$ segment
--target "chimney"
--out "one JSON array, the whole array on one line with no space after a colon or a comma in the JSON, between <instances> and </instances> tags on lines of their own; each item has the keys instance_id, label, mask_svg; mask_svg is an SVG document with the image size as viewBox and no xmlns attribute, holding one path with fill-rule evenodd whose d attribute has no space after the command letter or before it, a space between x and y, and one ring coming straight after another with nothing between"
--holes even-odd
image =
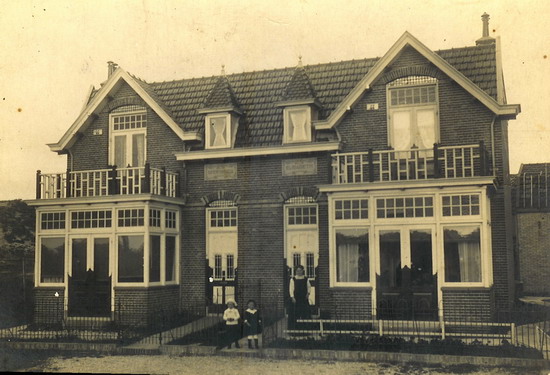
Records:
<instances>
[{"instance_id":1,"label":"chimney","mask_svg":"<svg viewBox=\"0 0 550 375\"><path fill-rule=\"evenodd\" d=\"M495 43L495 38L490 37L489 34L489 14L485 13L481 16L483 27L482 32L482 36L480 39L476 40L476 45L482 45L491 44Z\"/></svg>"},{"instance_id":2,"label":"chimney","mask_svg":"<svg viewBox=\"0 0 550 375\"><path fill-rule=\"evenodd\" d=\"M110 78L114 72L115 72L119 65L111 61L109 61L107 62L108 66L108 78Z\"/></svg>"}]
</instances>

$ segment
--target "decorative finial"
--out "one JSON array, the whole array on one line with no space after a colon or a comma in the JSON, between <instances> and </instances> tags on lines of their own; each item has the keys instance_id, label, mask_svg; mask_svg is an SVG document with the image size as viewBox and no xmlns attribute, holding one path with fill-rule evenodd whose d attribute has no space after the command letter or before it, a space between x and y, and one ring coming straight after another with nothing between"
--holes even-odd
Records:
<instances>
[{"instance_id":1,"label":"decorative finial","mask_svg":"<svg viewBox=\"0 0 550 375\"><path fill-rule=\"evenodd\" d=\"M301 67L299 68L303 67L302 60L302 55L299 55L299 58L298 67Z\"/></svg>"},{"instance_id":2,"label":"decorative finial","mask_svg":"<svg viewBox=\"0 0 550 375\"><path fill-rule=\"evenodd\" d=\"M225 66L223 63L221 66L221 75L224 76L226 75L225 70Z\"/></svg>"}]
</instances>

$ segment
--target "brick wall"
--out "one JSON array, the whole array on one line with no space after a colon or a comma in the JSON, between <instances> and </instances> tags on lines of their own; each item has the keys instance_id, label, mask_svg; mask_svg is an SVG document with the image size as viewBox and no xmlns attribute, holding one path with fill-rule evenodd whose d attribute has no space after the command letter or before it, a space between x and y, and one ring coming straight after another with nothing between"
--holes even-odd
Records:
<instances>
[{"instance_id":1,"label":"brick wall","mask_svg":"<svg viewBox=\"0 0 550 375\"><path fill-rule=\"evenodd\" d=\"M34 321L37 323L43 323L50 324L59 322L64 316L64 287L38 287L34 289ZM55 295L56 291L59 295L57 298Z\"/></svg>"},{"instance_id":2,"label":"brick wall","mask_svg":"<svg viewBox=\"0 0 550 375\"><path fill-rule=\"evenodd\" d=\"M136 288L115 287L115 319L123 325L143 326L151 323L152 320L157 320L163 316L169 317L175 314L179 311L179 306L177 302L179 298L179 286L162 286L164 287Z\"/></svg>"},{"instance_id":3,"label":"brick wall","mask_svg":"<svg viewBox=\"0 0 550 375\"><path fill-rule=\"evenodd\" d=\"M516 215L517 231L517 240L519 251L519 264L521 279L523 283L523 290L525 295L550 295L550 213L519 213Z\"/></svg>"},{"instance_id":4,"label":"brick wall","mask_svg":"<svg viewBox=\"0 0 550 375\"><path fill-rule=\"evenodd\" d=\"M494 297L492 289L480 288L443 288L443 297L444 319L447 321L490 321L493 316Z\"/></svg>"}]
</instances>

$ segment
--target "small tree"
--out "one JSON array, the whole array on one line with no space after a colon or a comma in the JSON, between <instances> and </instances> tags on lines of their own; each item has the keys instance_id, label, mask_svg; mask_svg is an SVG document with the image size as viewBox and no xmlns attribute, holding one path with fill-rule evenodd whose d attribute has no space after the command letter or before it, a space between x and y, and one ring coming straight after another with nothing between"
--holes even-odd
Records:
<instances>
[{"instance_id":1,"label":"small tree","mask_svg":"<svg viewBox=\"0 0 550 375\"><path fill-rule=\"evenodd\" d=\"M15 310L23 304L24 309L29 301L27 298L27 289L31 286L26 277L28 272L32 270L33 259L35 244L35 210L31 207L21 200L12 200L0 206L0 269L7 278L14 281L21 275L21 283L19 284L22 289L22 294L19 295L18 301L13 301ZM19 264L21 268L19 272Z\"/></svg>"}]
</instances>

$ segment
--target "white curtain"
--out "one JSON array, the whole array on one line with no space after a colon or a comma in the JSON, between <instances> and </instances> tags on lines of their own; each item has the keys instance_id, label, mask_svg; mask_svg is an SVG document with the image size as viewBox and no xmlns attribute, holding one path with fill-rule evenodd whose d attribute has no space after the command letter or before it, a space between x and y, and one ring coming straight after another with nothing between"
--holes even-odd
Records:
<instances>
[{"instance_id":1,"label":"white curtain","mask_svg":"<svg viewBox=\"0 0 550 375\"><path fill-rule=\"evenodd\" d=\"M126 136L116 136L115 139L114 162L114 163L118 168L122 168L126 167Z\"/></svg>"},{"instance_id":2,"label":"white curtain","mask_svg":"<svg viewBox=\"0 0 550 375\"><path fill-rule=\"evenodd\" d=\"M412 145L411 134L411 109L406 109L408 110L393 111L392 116L392 147L396 150L406 150L410 149Z\"/></svg>"},{"instance_id":3,"label":"white curtain","mask_svg":"<svg viewBox=\"0 0 550 375\"><path fill-rule=\"evenodd\" d=\"M307 118L306 111L296 111L294 112L290 112L289 114L291 122L292 130L292 134L290 134L291 140L295 141L306 140L308 139L306 131L306 122Z\"/></svg>"},{"instance_id":4,"label":"white curtain","mask_svg":"<svg viewBox=\"0 0 550 375\"><path fill-rule=\"evenodd\" d=\"M460 267L460 280L463 282L481 282L481 259L480 248L479 243L475 242L462 242L458 244L459 261Z\"/></svg>"},{"instance_id":5,"label":"white curtain","mask_svg":"<svg viewBox=\"0 0 550 375\"><path fill-rule=\"evenodd\" d=\"M359 244L340 244L337 249L337 253L338 281L343 282L357 282L359 269L358 265L359 251Z\"/></svg>"},{"instance_id":6,"label":"white curtain","mask_svg":"<svg viewBox=\"0 0 550 375\"><path fill-rule=\"evenodd\" d=\"M141 167L145 165L145 134L134 134L132 138L132 167Z\"/></svg>"},{"instance_id":7,"label":"white curtain","mask_svg":"<svg viewBox=\"0 0 550 375\"><path fill-rule=\"evenodd\" d=\"M420 109L416 111L417 129L414 142L418 148L423 149L431 149L435 141L435 110L432 108L428 108L426 109Z\"/></svg>"},{"instance_id":8,"label":"white curtain","mask_svg":"<svg viewBox=\"0 0 550 375\"><path fill-rule=\"evenodd\" d=\"M214 135L214 139L212 143L213 146L224 146L227 144L226 139L226 128L225 119L216 119L212 121L212 126L211 130L212 130Z\"/></svg>"}]
</instances>

